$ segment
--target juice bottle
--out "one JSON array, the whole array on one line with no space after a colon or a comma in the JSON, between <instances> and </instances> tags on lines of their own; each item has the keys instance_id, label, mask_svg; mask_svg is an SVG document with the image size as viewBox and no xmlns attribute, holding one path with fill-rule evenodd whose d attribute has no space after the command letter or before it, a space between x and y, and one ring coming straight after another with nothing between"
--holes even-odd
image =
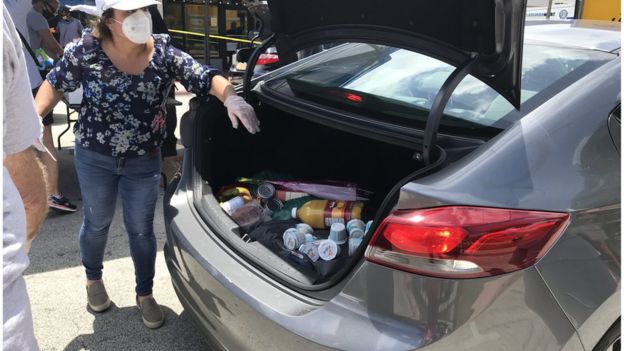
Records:
<instances>
[{"instance_id":1,"label":"juice bottle","mask_svg":"<svg viewBox=\"0 0 624 351\"><path fill-rule=\"evenodd\" d=\"M352 219L361 219L363 206L363 202L359 201L352 202L346 201L320 200L312 200L307 202L300 207L293 208L291 214L293 218L297 218L313 227L317 229L322 229L329 228L334 223L345 223Z\"/></svg>"}]
</instances>

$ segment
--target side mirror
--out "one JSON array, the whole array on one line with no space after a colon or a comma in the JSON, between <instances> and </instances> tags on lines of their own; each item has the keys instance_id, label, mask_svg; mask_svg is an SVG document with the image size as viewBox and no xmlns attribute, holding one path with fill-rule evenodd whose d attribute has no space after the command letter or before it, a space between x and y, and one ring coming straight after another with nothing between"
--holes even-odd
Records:
<instances>
[{"instance_id":1,"label":"side mirror","mask_svg":"<svg viewBox=\"0 0 624 351\"><path fill-rule=\"evenodd\" d=\"M241 63L243 62L247 63L249 59L252 52L252 48L240 48L236 53L236 58L237 62Z\"/></svg>"}]
</instances>

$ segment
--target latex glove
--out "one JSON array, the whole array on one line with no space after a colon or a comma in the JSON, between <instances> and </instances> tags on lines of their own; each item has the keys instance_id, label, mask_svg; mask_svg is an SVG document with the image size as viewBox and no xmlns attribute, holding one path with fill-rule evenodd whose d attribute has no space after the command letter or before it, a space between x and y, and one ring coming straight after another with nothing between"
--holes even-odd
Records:
<instances>
[{"instance_id":1,"label":"latex glove","mask_svg":"<svg viewBox=\"0 0 624 351\"><path fill-rule=\"evenodd\" d=\"M255 112L252 106L247 103L243 98L237 95L231 95L224 101L224 105L227 109L228 115L231 121L233 128L237 129L240 121L251 134L254 134L260 131L259 127L260 123L256 116Z\"/></svg>"}]
</instances>

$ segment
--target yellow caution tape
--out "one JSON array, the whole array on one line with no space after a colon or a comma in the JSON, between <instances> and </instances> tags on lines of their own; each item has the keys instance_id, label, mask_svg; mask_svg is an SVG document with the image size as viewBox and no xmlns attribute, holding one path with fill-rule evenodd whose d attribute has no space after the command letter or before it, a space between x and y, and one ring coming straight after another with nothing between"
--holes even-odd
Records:
<instances>
[{"instance_id":1,"label":"yellow caution tape","mask_svg":"<svg viewBox=\"0 0 624 351\"><path fill-rule=\"evenodd\" d=\"M237 42L250 43L257 44L261 44L261 42L259 41L253 41L245 39L235 38L225 36L213 35L209 35L209 38L219 39ZM204 33L193 32L178 30L169 29L169 32L173 32L175 33L193 35L198 36L205 37Z\"/></svg>"}]
</instances>

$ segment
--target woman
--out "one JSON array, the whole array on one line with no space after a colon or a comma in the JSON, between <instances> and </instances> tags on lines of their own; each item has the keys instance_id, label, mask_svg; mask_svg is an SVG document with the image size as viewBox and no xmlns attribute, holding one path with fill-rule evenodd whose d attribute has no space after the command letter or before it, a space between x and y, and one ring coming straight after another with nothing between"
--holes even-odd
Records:
<instances>
[{"instance_id":1,"label":"woman","mask_svg":"<svg viewBox=\"0 0 624 351\"><path fill-rule=\"evenodd\" d=\"M81 5L71 9L99 15L99 21L92 30L87 29L79 42L68 44L63 57L47 77L36 97L36 104L39 115L45 115L61 98L63 93L75 90L81 84L84 90L79 120L74 128L76 138L75 163L83 199L83 221L79 237L82 261L86 271L88 305L95 312L105 311L111 304L102 281L103 256L109 227L113 217L117 192L122 199L124 223L129 236L130 251L134 263L136 280L136 299L144 324L150 328L158 328L164 323L164 314L152 295L156 247L156 241L153 230L153 219L158 195L161 160L159 148L165 136L165 102L175 79L182 81L186 88L197 95L212 95L223 101L234 128L241 122L251 134L259 131L259 123L252 108L236 95L231 85L217 70L199 64L187 54L172 46L168 35L151 35L152 23L146 7L158 3L153 0L98 0L95 7Z\"/></svg>"}]
</instances>

